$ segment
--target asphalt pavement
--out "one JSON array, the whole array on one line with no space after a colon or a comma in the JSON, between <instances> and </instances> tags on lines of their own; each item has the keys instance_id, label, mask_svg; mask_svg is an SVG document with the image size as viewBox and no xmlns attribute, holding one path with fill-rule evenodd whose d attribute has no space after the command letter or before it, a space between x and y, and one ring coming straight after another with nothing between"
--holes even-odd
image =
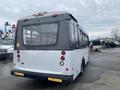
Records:
<instances>
[{"instance_id":1,"label":"asphalt pavement","mask_svg":"<svg viewBox=\"0 0 120 90\"><path fill-rule=\"evenodd\" d=\"M24 78L20 77L11 76L10 71L12 68L12 60L0 60L0 90L120 90L120 48L112 48L110 49L104 49L102 53L98 52L92 54L88 64L87 65L84 73L82 74L84 75L79 75L78 77L73 83L69 84L65 84L53 83L45 81L36 80L28 78Z\"/></svg>"}]
</instances>

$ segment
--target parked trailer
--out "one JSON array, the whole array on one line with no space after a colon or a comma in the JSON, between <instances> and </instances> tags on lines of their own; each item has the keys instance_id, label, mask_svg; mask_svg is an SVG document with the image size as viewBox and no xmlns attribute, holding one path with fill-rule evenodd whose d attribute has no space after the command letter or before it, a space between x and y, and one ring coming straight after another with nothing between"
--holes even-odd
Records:
<instances>
[{"instance_id":1,"label":"parked trailer","mask_svg":"<svg viewBox=\"0 0 120 90\"><path fill-rule=\"evenodd\" d=\"M15 48L14 55L14 68L11 72L11 74L16 76L33 78L38 79L46 79L49 81L59 82L61 83L67 81L73 81L78 75L78 74L83 72L84 68L88 61L89 54L88 41L88 36L82 29L78 24L77 20L70 14L67 12L41 12L43 13L38 13L31 16L26 17L18 21L17 29L16 33L15 44L14 50Z\"/></svg>"}]
</instances>

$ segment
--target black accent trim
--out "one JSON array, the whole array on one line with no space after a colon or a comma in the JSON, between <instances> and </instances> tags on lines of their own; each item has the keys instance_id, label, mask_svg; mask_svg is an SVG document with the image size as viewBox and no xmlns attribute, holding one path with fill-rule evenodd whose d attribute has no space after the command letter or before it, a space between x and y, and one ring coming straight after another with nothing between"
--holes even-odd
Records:
<instances>
[{"instance_id":1,"label":"black accent trim","mask_svg":"<svg viewBox=\"0 0 120 90\"><path fill-rule=\"evenodd\" d=\"M72 14L69 14L69 15L72 19L78 23L78 22Z\"/></svg>"},{"instance_id":2,"label":"black accent trim","mask_svg":"<svg viewBox=\"0 0 120 90\"><path fill-rule=\"evenodd\" d=\"M27 24L22 21L18 21L18 25L16 33L15 44L15 45L14 49L17 50L17 49L22 50L69 50L69 41L70 43L68 36L69 26L69 22L66 20L65 19L61 21L61 19L63 16L62 14L62 16L58 18L58 20L55 19L51 20L50 16L48 19L47 17L43 18L38 18L43 21L45 22L43 22L35 23L37 22L35 21L39 19L37 18L38 19L30 20L29 21ZM47 23L51 23L49 22L57 22L58 24L58 35L57 39L58 39L55 45L38 46L29 46L23 45L23 39L21 39L22 35L22 27L28 25ZM17 42L20 43L20 47L18 47L20 48L16 47ZM64 17L66 17L65 15Z\"/></svg>"},{"instance_id":3,"label":"black accent trim","mask_svg":"<svg viewBox=\"0 0 120 90\"><path fill-rule=\"evenodd\" d=\"M33 78L33 79L42 80L48 80L48 77L58 78L63 80L63 82L69 82L73 81L73 75L61 75L51 74L39 73L26 71L15 69L16 70L11 70L11 75L16 75L14 74L15 72L24 73L24 77Z\"/></svg>"}]
</instances>

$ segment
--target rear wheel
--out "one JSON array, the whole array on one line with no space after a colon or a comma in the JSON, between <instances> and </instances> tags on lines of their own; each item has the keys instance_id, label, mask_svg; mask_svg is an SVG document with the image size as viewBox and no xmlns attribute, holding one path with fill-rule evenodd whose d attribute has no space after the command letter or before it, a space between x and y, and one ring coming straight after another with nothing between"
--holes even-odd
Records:
<instances>
[{"instance_id":1,"label":"rear wheel","mask_svg":"<svg viewBox=\"0 0 120 90\"><path fill-rule=\"evenodd\" d=\"M82 60L81 66L81 70L80 74L83 74L85 66L84 60L83 62Z\"/></svg>"}]
</instances>

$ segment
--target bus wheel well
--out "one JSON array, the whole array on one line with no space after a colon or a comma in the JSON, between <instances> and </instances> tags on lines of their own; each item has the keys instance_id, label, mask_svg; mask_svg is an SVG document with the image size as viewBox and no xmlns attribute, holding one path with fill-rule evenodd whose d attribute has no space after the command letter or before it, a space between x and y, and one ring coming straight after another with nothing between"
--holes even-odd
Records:
<instances>
[{"instance_id":1,"label":"bus wheel well","mask_svg":"<svg viewBox=\"0 0 120 90\"><path fill-rule=\"evenodd\" d=\"M83 57L81 64L81 69L80 74L83 74L85 67L85 59Z\"/></svg>"},{"instance_id":2,"label":"bus wheel well","mask_svg":"<svg viewBox=\"0 0 120 90\"><path fill-rule=\"evenodd\" d=\"M85 67L85 58L83 56L82 63L83 67Z\"/></svg>"}]
</instances>

